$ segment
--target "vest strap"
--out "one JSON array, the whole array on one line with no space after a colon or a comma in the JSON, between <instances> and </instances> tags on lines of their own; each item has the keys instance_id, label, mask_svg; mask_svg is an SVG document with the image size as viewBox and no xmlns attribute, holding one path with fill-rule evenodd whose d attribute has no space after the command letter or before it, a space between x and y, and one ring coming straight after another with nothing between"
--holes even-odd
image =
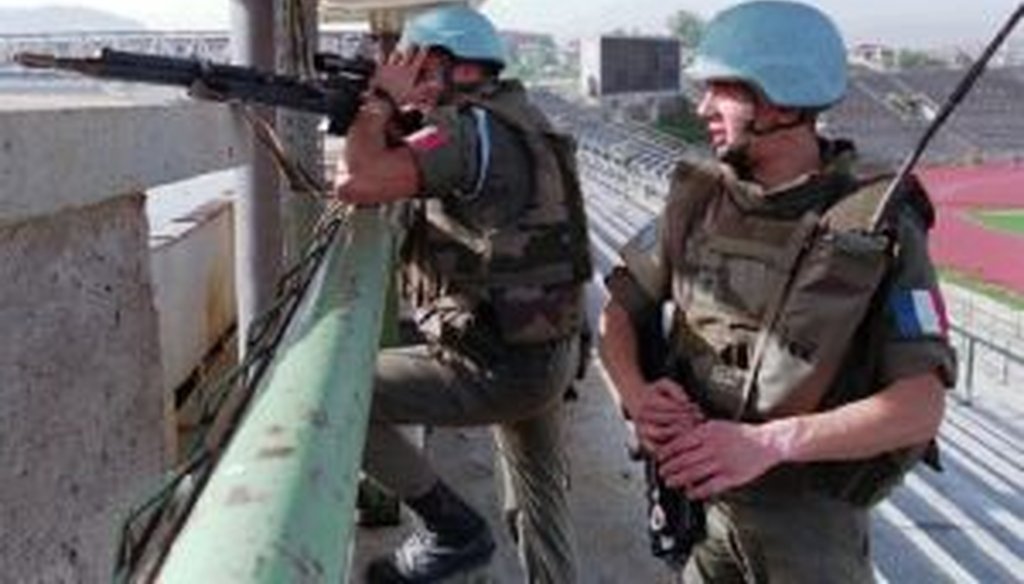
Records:
<instances>
[{"instance_id":1,"label":"vest strap","mask_svg":"<svg viewBox=\"0 0 1024 584\"><path fill-rule=\"evenodd\" d=\"M770 336L775 328L788 292L799 269L802 257L808 248L808 244L818 231L821 217L817 212L809 211L803 216L787 242L783 257L784 265L789 266L785 276L781 278L771 295L761 322L753 356L744 384L740 404L734 415L734 419L740 419L750 406L761 365L762 365Z\"/></svg>"}]
</instances>

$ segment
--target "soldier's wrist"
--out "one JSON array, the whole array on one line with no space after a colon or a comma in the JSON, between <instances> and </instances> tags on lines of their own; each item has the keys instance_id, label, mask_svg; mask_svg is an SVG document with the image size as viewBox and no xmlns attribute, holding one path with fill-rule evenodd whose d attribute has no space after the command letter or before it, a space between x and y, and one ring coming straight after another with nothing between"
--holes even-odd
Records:
<instances>
[{"instance_id":1,"label":"soldier's wrist","mask_svg":"<svg viewBox=\"0 0 1024 584\"><path fill-rule=\"evenodd\" d=\"M798 428L798 420L794 418L785 418L771 421L761 425L761 429L766 438L766 444L777 464L797 462L799 457L797 437L799 433Z\"/></svg>"},{"instance_id":2,"label":"soldier's wrist","mask_svg":"<svg viewBox=\"0 0 1024 584\"><path fill-rule=\"evenodd\" d=\"M642 403L642 392L647 390L646 385L641 382L630 382L624 385L624 390L622 393L621 406L625 417L631 420L635 418Z\"/></svg>"}]
</instances>

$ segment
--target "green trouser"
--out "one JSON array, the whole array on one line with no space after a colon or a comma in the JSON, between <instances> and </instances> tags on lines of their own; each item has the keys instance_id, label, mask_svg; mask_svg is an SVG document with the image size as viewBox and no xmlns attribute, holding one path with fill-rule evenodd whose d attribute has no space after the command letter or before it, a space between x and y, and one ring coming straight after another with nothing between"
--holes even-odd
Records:
<instances>
[{"instance_id":1,"label":"green trouser","mask_svg":"<svg viewBox=\"0 0 1024 584\"><path fill-rule=\"evenodd\" d=\"M756 484L721 497L707 506L707 538L696 547L682 574L685 583L752 583L784 582L788 584L813 583L865 583L874 581L869 549L869 518L867 509L855 506L808 487L787 488L783 483L767 486Z\"/></svg>"},{"instance_id":2,"label":"green trouser","mask_svg":"<svg viewBox=\"0 0 1024 584\"><path fill-rule=\"evenodd\" d=\"M502 475L506 485L505 516L514 519L514 535L529 583L574 584L577 573L575 542L566 495L569 470L563 447L564 419L564 394L570 383L578 361L579 341L574 338L540 345L517 346L483 368L451 354L443 358L425 345L387 349L379 353L364 463L364 468L369 474L403 498L414 498L423 494L439 479L422 453L394 425L419 424L438 426L494 425Z\"/></svg>"}]
</instances>

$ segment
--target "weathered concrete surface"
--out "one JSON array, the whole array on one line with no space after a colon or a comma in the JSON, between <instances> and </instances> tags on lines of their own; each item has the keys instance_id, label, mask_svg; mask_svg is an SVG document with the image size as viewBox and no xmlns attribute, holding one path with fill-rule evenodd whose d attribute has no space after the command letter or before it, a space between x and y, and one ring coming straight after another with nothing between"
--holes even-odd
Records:
<instances>
[{"instance_id":1,"label":"weathered concrete surface","mask_svg":"<svg viewBox=\"0 0 1024 584\"><path fill-rule=\"evenodd\" d=\"M183 231L167 237L155 233L152 250L152 275L156 308L158 315L163 374L162 389L169 395L190 376L212 347L232 327L235 317L233 225L232 205L228 200L215 200L174 222L187 228Z\"/></svg>"},{"instance_id":2,"label":"weathered concrete surface","mask_svg":"<svg viewBox=\"0 0 1024 584\"><path fill-rule=\"evenodd\" d=\"M150 284L147 233L140 195L129 195L78 210L0 227L0 332L0 504L0 582L101 582L109 580L117 522L161 472L164 452L157 325Z\"/></svg>"},{"instance_id":3,"label":"weathered concrete surface","mask_svg":"<svg viewBox=\"0 0 1024 584\"><path fill-rule=\"evenodd\" d=\"M144 105L128 104L121 99L92 97L71 100L59 98L38 98L28 103L0 105L0 223L12 222L97 203L117 194L141 191L149 187L181 180L202 173L239 165L247 160L238 135L247 129L226 106L187 101Z\"/></svg>"}]
</instances>

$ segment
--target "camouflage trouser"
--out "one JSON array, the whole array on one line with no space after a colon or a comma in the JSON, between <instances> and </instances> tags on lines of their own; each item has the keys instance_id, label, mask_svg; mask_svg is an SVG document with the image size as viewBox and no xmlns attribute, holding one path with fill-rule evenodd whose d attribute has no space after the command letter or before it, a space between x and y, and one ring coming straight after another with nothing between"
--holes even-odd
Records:
<instances>
[{"instance_id":1,"label":"camouflage trouser","mask_svg":"<svg viewBox=\"0 0 1024 584\"><path fill-rule=\"evenodd\" d=\"M364 464L366 472L404 498L422 495L438 478L421 452L398 431L395 424L424 424L438 426L493 425L506 487L506 516L514 518L519 552L529 582L571 584L576 581L575 535L570 520L566 495L569 471L562 443L564 428L563 396L572 379L578 359L578 339L573 339L513 350L483 370L460 360L440 359L424 345L383 350L379 355Z\"/></svg>"},{"instance_id":2,"label":"camouflage trouser","mask_svg":"<svg viewBox=\"0 0 1024 584\"><path fill-rule=\"evenodd\" d=\"M748 584L774 582L800 583L865 583L874 581L869 549L869 518L867 510L810 489L769 489L747 488L722 498L707 506L707 539L696 547L682 574L685 583L741 583Z\"/></svg>"}]
</instances>

